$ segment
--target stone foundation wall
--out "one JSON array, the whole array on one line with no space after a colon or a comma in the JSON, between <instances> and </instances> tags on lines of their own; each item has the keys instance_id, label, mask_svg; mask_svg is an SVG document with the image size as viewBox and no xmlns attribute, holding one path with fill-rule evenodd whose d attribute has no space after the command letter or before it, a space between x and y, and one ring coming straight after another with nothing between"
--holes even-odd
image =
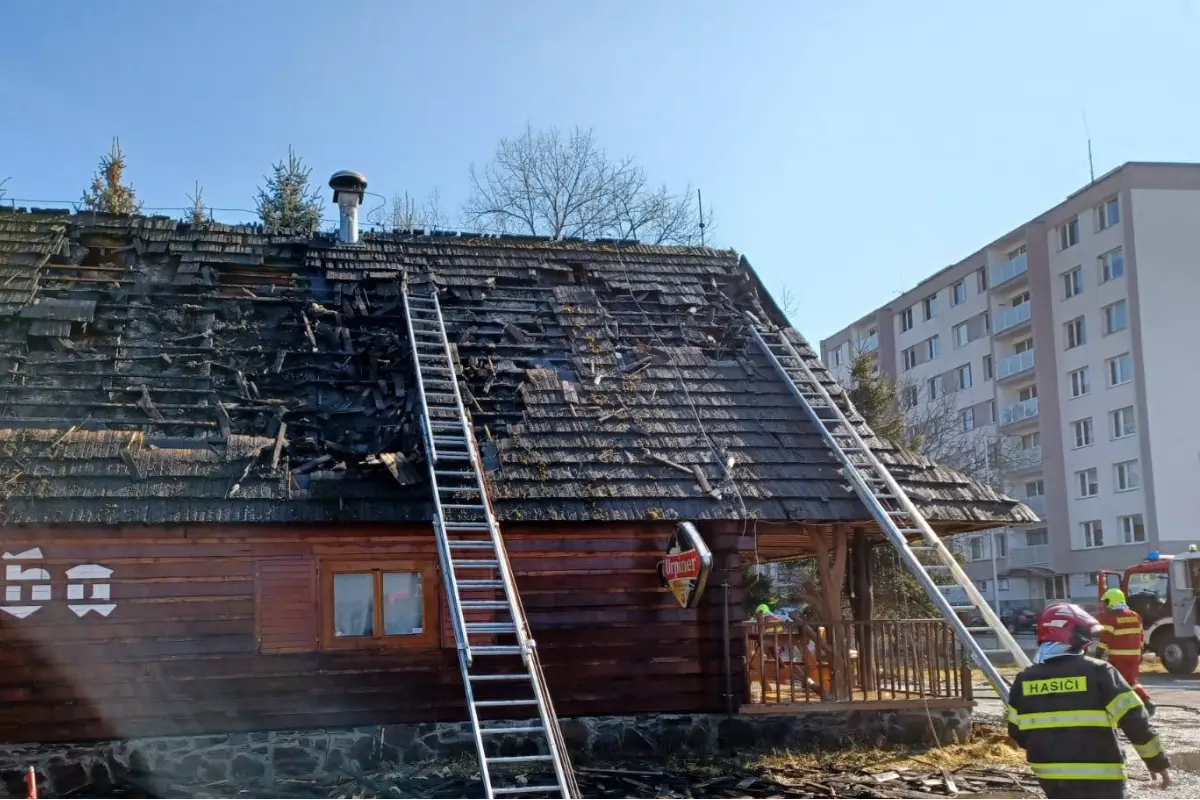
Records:
<instances>
[{"instance_id":1,"label":"stone foundation wall","mask_svg":"<svg viewBox=\"0 0 1200 800\"><path fill-rule=\"evenodd\" d=\"M211 782L226 779L268 786L275 777L304 778L373 771L382 765L476 756L473 741L465 722L309 731L283 731L131 740L97 743L10 746L0 749L0 779L11 796L24 797L23 776L31 765L37 769L41 791L48 796L68 792L90 782L103 789L117 769L187 781ZM697 758L723 753L742 753L775 749L815 749L860 744L944 744L967 739L971 728L969 708L958 709L836 712L781 716L668 715L575 718L562 721L563 734L575 763L598 760L644 759L660 757ZM497 755L532 755L543 750L543 741L521 734L492 736Z\"/></svg>"}]
</instances>

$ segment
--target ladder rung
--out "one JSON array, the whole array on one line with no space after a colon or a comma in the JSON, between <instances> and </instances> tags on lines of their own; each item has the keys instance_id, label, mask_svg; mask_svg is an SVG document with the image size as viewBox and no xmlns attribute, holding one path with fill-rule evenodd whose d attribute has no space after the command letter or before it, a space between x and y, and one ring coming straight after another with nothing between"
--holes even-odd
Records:
<instances>
[{"instance_id":1,"label":"ladder rung","mask_svg":"<svg viewBox=\"0 0 1200 800\"><path fill-rule=\"evenodd\" d=\"M516 673L512 674L497 674L469 675L468 679L472 681L500 681L519 680L530 681L530 675L523 673Z\"/></svg>"},{"instance_id":2,"label":"ladder rung","mask_svg":"<svg viewBox=\"0 0 1200 800\"><path fill-rule=\"evenodd\" d=\"M516 787L492 787L493 794L523 794L549 792L561 793L561 788L556 784L551 785L531 785ZM520 731L520 729L511 729L515 731Z\"/></svg>"},{"instance_id":3,"label":"ladder rung","mask_svg":"<svg viewBox=\"0 0 1200 800\"><path fill-rule=\"evenodd\" d=\"M490 531L490 524L486 522L471 522L447 520L442 522L448 532Z\"/></svg>"},{"instance_id":4,"label":"ladder rung","mask_svg":"<svg viewBox=\"0 0 1200 800\"><path fill-rule=\"evenodd\" d=\"M483 610L508 610L509 606L507 602L489 600L485 601L475 600L460 600L460 605L464 608Z\"/></svg>"},{"instance_id":5,"label":"ladder rung","mask_svg":"<svg viewBox=\"0 0 1200 800\"><path fill-rule=\"evenodd\" d=\"M472 654L485 655L519 655L523 652L519 646L511 645L500 645L498 646L472 646L471 649Z\"/></svg>"},{"instance_id":6,"label":"ladder rung","mask_svg":"<svg viewBox=\"0 0 1200 800\"><path fill-rule=\"evenodd\" d=\"M477 579L466 579L457 581L457 585L460 590L500 589L504 587L503 581L499 580Z\"/></svg>"},{"instance_id":7,"label":"ladder rung","mask_svg":"<svg viewBox=\"0 0 1200 800\"><path fill-rule=\"evenodd\" d=\"M485 541L449 541L449 546L454 549L473 550L493 549L494 546L491 540Z\"/></svg>"},{"instance_id":8,"label":"ladder rung","mask_svg":"<svg viewBox=\"0 0 1200 800\"><path fill-rule=\"evenodd\" d=\"M543 726L540 725L536 726L522 726L498 728L479 728L478 731L481 735L487 735L511 733L534 733L541 732L545 730ZM478 652L480 648L472 648L473 652ZM512 648L518 650L520 648Z\"/></svg>"},{"instance_id":9,"label":"ladder rung","mask_svg":"<svg viewBox=\"0 0 1200 800\"><path fill-rule=\"evenodd\" d=\"M498 560L491 559L487 560L478 560L465 559L461 560L452 560L453 567L457 569L470 569L493 568L498 567Z\"/></svg>"},{"instance_id":10,"label":"ladder rung","mask_svg":"<svg viewBox=\"0 0 1200 800\"><path fill-rule=\"evenodd\" d=\"M536 705L537 701L535 697L526 699L508 700L483 700L475 701L476 707L498 707L513 706ZM528 759L533 757L524 757ZM497 759L488 759L490 761Z\"/></svg>"},{"instance_id":11,"label":"ladder rung","mask_svg":"<svg viewBox=\"0 0 1200 800\"><path fill-rule=\"evenodd\" d=\"M516 633L516 625L513 623L466 623L466 632L470 634Z\"/></svg>"},{"instance_id":12,"label":"ladder rung","mask_svg":"<svg viewBox=\"0 0 1200 800\"><path fill-rule=\"evenodd\" d=\"M459 504L442 503L440 507L444 509L473 510L483 511L485 507L482 503Z\"/></svg>"},{"instance_id":13,"label":"ladder rung","mask_svg":"<svg viewBox=\"0 0 1200 800\"><path fill-rule=\"evenodd\" d=\"M441 477L475 477L475 472L468 470L435 470L434 474Z\"/></svg>"},{"instance_id":14,"label":"ladder rung","mask_svg":"<svg viewBox=\"0 0 1200 800\"><path fill-rule=\"evenodd\" d=\"M467 442L466 438L462 436L438 436L436 435L432 437L435 444L456 444L465 446Z\"/></svg>"}]
</instances>

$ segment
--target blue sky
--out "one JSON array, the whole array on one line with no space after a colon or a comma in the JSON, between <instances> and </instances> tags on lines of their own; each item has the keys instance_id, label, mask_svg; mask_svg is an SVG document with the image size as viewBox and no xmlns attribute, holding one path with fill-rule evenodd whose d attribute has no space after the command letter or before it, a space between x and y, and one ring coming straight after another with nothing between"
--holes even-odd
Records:
<instances>
[{"instance_id":1,"label":"blue sky","mask_svg":"<svg viewBox=\"0 0 1200 800\"><path fill-rule=\"evenodd\" d=\"M210 206L248 209L263 174L293 144L321 183L338 168L364 171L374 192L424 195L436 187L451 212L466 198L468 165L486 161L500 137L520 132L525 124L592 127L609 152L636 155L653 178L673 186L698 185L719 217L714 243L744 251L773 291L787 283L800 304L795 322L812 340L822 337L1060 200L1088 180L1083 111L1094 141L1097 175L1127 160L1196 160L1199 156L1200 13L1191 0L984 3L880 0L735 3L700 0L565 2L222 0L184 4L126 0L108 3L46 0L6 4L0 35L0 171L11 198L76 200L115 134L129 157L128 177L147 207L182 206L197 179Z\"/></svg>"}]
</instances>

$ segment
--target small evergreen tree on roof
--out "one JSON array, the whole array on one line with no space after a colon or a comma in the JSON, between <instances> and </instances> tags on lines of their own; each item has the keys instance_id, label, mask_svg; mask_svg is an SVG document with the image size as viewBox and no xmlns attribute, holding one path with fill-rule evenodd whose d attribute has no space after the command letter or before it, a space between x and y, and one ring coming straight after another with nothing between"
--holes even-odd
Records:
<instances>
[{"instance_id":1,"label":"small evergreen tree on roof","mask_svg":"<svg viewBox=\"0 0 1200 800\"><path fill-rule=\"evenodd\" d=\"M127 215L139 213L142 207L136 200L134 189L129 185L121 183L126 166L125 157L119 143L119 139L114 137L111 149L108 154L102 157L99 168L89 187L82 195L82 207L88 210L114 214Z\"/></svg>"},{"instance_id":2,"label":"small evergreen tree on roof","mask_svg":"<svg viewBox=\"0 0 1200 800\"><path fill-rule=\"evenodd\" d=\"M288 159L272 165L272 174L265 177L266 185L259 188L256 200L256 209L263 224L269 230L292 229L310 233L319 226L324 206L319 190L308 187L311 168L304 166L302 160L289 145Z\"/></svg>"}]
</instances>

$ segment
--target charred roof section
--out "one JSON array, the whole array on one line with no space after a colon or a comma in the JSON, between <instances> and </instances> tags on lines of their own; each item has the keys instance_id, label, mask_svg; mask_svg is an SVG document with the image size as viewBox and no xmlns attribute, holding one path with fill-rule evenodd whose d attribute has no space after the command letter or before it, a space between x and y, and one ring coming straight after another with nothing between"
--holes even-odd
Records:
<instances>
[{"instance_id":1,"label":"charred roof section","mask_svg":"<svg viewBox=\"0 0 1200 800\"><path fill-rule=\"evenodd\" d=\"M405 335L401 281L437 287L499 516L509 520L762 519L836 522L863 519L866 513L837 471L837 461L746 333L746 313L775 318L749 265L732 251L514 237L363 235L356 244L214 224L196 227L164 218L2 211L0 215L0 472L0 506L9 523L392 521L429 519L410 348ZM961 476L876 443L929 517L958 526L1034 521L1026 508ZM816 363L816 353L796 335L797 348Z\"/></svg>"}]
</instances>

